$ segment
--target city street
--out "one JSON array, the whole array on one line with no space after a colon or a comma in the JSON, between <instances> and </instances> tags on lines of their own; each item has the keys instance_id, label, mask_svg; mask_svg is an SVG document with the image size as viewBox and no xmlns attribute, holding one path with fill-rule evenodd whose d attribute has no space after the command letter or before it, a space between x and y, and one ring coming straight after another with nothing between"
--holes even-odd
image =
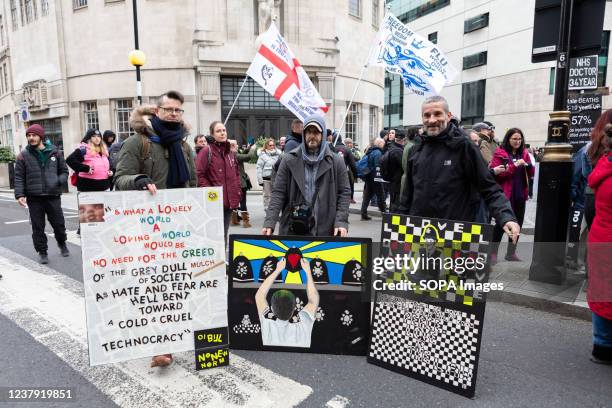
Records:
<instances>
[{"instance_id":1,"label":"city street","mask_svg":"<svg viewBox=\"0 0 612 408\"><path fill-rule=\"evenodd\" d=\"M0 336L3 353L0 357L0 387L22 388L37 387L72 388L75 403L14 404L0 401L0 406L99 407L117 406L130 407L332 407L511 407L612 407L612 367L593 364L589 359L591 348L591 322L497 302L488 302L483 335L475 398L471 400L367 363L365 357L232 350L229 367L195 372L192 352L175 355L175 363L167 369L150 369L148 359L94 367L89 367L81 266L80 240L77 236L76 199L74 193L63 197L71 256L62 259L52 236L49 236L49 265L39 265L31 241L31 233L26 211L18 206L10 193L0 193L0 308ZM247 199L253 228L232 227L230 233L259 234L263 219L262 195L250 194ZM380 235L380 217L364 223L356 214L350 214L350 236L377 239Z\"/></svg>"}]
</instances>

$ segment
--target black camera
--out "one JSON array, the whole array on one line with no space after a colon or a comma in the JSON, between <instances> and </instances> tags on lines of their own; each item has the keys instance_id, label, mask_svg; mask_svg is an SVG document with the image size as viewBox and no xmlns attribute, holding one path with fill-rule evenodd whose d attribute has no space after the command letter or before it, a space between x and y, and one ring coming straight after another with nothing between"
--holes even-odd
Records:
<instances>
[{"instance_id":1,"label":"black camera","mask_svg":"<svg viewBox=\"0 0 612 408\"><path fill-rule=\"evenodd\" d=\"M290 231L296 234L308 234L314 225L314 218L312 214L312 210L310 206L305 204L300 204L302 205L294 206L290 214Z\"/></svg>"}]
</instances>

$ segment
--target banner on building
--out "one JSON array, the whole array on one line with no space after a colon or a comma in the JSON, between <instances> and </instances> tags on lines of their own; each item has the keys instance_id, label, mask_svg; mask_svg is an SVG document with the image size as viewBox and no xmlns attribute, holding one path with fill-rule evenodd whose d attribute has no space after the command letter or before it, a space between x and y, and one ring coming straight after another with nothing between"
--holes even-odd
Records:
<instances>
[{"instance_id":1,"label":"banner on building","mask_svg":"<svg viewBox=\"0 0 612 408\"><path fill-rule=\"evenodd\" d=\"M364 294L369 281L371 244L370 239L327 237L276 237L272 239L246 235L230 235L230 270L229 321L232 348L239 349L287 351L339 354L366 355L369 329L370 301Z\"/></svg>"},{"instance_id":2,"label":"banner on building","mask_svg":"<svg viewBox=\"0 0 612 408\"><path fill-rule=\"evenodd\" d=\"M248 70L247 74L296 116L302 120L313 114L324 116L328 108L297 59L273 22L261 38L261 44Z\"/></svg>"},{"instance_id":3,"label":"banner on building","mask_svg":"<svg viewBox=\"0 0 612 408\"><path fill-rule=\"evenodd\" d=\"M227 328L227 285L223 231L223 201L221 187L208 188L160 190L154 195L141 191L99 192L83 192L78 195L82 246L83 271L90 364L95 365L117 362L156 355L194 350L198 340L197 334L205 330ZM213 361L207 356L204 368Z\"/></svg>"},{"instance_id":4,"label":"banner on building","mask_svg":"<svg viewBox=\"0 0 612 408\"><path fill-rule=\"evenodd\" d=\"M375 41L375 49L370 56L369 65L374 66L384 66L387 71L401 76L405 86L409 91L418 95L429 96L439 94L443 87L451 83L457 73L455 69L450 63L444 53L434 44L408 28L398 19L390 13L386 13Z\"/></svg>"},{"instance_id":5,"label":"banner on building","mask_svg":"<svg viewBox=\"0 0 612 408\"><path fill-rule=\"evenodd\" d=\"M384 214L381 244L381 260L392 259L405 262L399 267L377 271L377 263L374 264L373 286L376 292L367 362L387 368L447 390L469 397L474 396L485 309L486 292L496 287L489 282L489 256L492 226L477 224L390 214Z\"/></svg>"}]
</instances>

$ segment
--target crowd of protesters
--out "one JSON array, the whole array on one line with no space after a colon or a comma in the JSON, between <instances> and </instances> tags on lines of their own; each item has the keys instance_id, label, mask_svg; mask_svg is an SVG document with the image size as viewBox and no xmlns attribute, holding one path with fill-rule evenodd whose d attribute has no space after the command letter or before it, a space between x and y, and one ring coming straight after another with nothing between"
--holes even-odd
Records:
<instances>
[{"instance_id":1,"label":"crowd of protesters","mask_svg":"<svg viewBox=\"0 0 612 408\"><path fill-rule=\"evenodd\" d=\"M293 119L290 133L277 139L268 136L259 147L254 141L242 146L229 135L223 122L212 121L208 135L198 134L192 139L194 148L187 142L191 128L183 119L184 98L178 91L167 91L155 106L140 106L131 113L130 124L136 135L117 141L114 132L89 128L77 147L66 159L46 138L42 127L34 125L27 129L28 146L18 155L15 172L15 196L21 206L29 206L34 246L42 263L48 263L45 215L49 219L62 255L69 256L60 196L69 174L66 164L74 171L70 179L79 191L146 190L153 194L160 189L218 186L223 188L223 235L226 242L230 224L252 227L246 198L253 186L244 166L247 162L255 163L257 183L262 189L265 214L261 234L268 235L348 236L349 205L355 203L355 184L362 180L364 185L360 211L362 220L370 220L368 209L373 203L380 211L469 222L495 223L491 264L497 263L497 251L505 233L509 237L505 261L520 261L515 249L525 217L526 203L533 195L533 181L540 152L529 147L526 134L519 128L508 128L500 142L496 137L494 124L486 121L463 127L453 115L445 98L437 96L425 99L421 108L422 126L382 131L361 151L353 140L329 129L323 117L314 115L303 120ZM605 281L610 268L597 244L612 242L612 113L606 110L596 124L590 142L575 155L572 201L575 208L584 208L589 234L588 264L591 282ZM604 301L594 285L589 285L589 304L594 313L594 362L612 363L612 302ZM172 362L172 354L154 356L151 366L166 366Z\"/></svg>"}]
</instances>

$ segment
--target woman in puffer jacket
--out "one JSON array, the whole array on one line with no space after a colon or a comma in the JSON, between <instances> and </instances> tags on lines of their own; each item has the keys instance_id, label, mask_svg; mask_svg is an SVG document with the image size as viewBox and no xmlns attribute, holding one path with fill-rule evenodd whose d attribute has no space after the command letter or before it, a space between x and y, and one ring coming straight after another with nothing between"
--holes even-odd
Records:
<instances>
[{"instance_id":1,"label":"woman in puffer jacket","mask_svg":"<svg viewBox=\"0 0 612 408\"><path fill-rule=\"evenodd\" d=\"M102 139L101 133L96 129L89 129L78 147L67 157L66 162L77 174L77 183L76 187L79 192L84 191L104 191L109 190L113 173L110 169L110 164L108 154L108 149Z\"/></svg>"},{"instance_id":2,"label":"woman in puffer jacket","mask_svg":"<svg viewBox=\"0 0 612 408\"><path fill-rule=\"evenodd\" d=\"M274 167L280 156L281 152L276 148L275 141L272 137L266 140L264 147L259 156L256 167L257 167L257 174L258 184L263 187L263 193L264 209L267 209L272 191L272 175Z\"/></svg>"},{"instance_id":3,"label":"woman in puffer jacket","mask_svg":"<svg viewBox=\"0 0 612 408\"><path fill-rule=\"evenodd\" d=\"M525 139L522 131L517 128L511 128L506 132L501 146L497 148L489 165L492 170L501 165L505 166L505 170L495 176L496 180L503 190L511 205L520 226L522 226L525 214L526 202L529 198L529 179L534 177L535 172L535 168L525 147ZM501 227L496 226L494 231L493 240L493 250L491 256L491 261L493 265L497 260L497 250L503 234ZM510 261L521 261L516 254L516 245L509 239L505 260Z\"/></svg>"}]
</instances>

